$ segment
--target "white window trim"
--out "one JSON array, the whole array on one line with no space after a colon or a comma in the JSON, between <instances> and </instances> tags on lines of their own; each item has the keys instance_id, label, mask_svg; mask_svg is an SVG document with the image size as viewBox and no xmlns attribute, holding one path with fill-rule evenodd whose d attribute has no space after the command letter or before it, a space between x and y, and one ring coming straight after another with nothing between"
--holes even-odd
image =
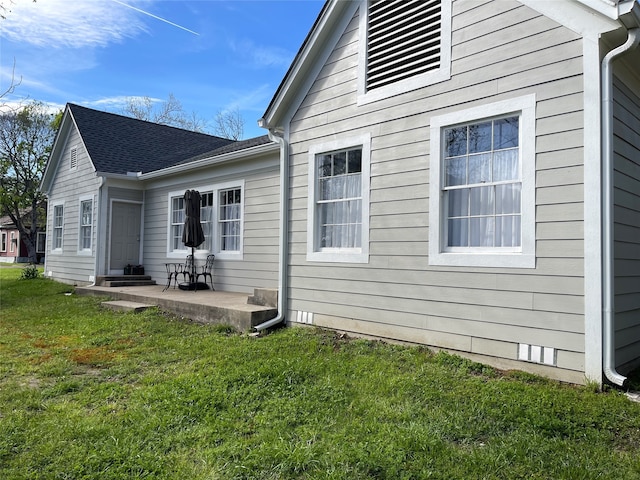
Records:
<instances>
[{"instance_id":1,"label":"white window trim","mask_svg":"<svg viewBox=\"0 0 640 480\"><path fill-rule=\"evenodd\" d=\"M167 206L168 204L167 223L167 258L178 258L183 259L191 253L191 248L182 245L184 249L172 249L172 207L173 199L177 197L183 197L187 189L173 191L168 193ZM202 191L209 190L208 188L204 187L199 187L194 190ZM202 252L202 250L195 249L195 252Z\"/></svg>"},{"instance_id":2,"label":"white window trim","mask_svg":"<svg viewBox=\"0 0 640 480\"><path fill-rule=\"evenodd\" d=\"M362 105L387 98L451 79L452 15L452 7L451 0L442 0L441 13L441 65L438 69L408 78L383 87L376 88L368 92L366 90L367 36L368 0L361 0L359 15L359 42L357 77L358 84L357 89L357 104Z\"/></svg>"},{"instance_id":3,"label":"white window trim","mask_svg":"<svg viewBox=\"0 0 640 480\"><path fill-rule=\"evenodd\" d=\"M369 263L369 219L371 137L369 133L363 135L346 138L314 145L309 148L308 157L308 192L307 253L306 258L308 262ZM346 248L317 251L318 237L316 213L317 181L316 156L321 153L347 149L360 146L362 149L361 164L362 198L362 231L361 248Z\"/></svg>"},{"instance_id":4,"label":"white window trim","mask_svg":"<svg viewBox=\"0 0 640 480\"><path fill-rule=\"evenodd\" d=\"M94 241L93 241L95 213L94 210L94 199L92 195L79 197L78 204L78 228L77 251L78 255L85 256L89 256L93 253L93 249ZM82 248L82 203L87 201L91 201L91 219L90 232L91 246L88 248Z\"/></svg>"},{"instance_id":5,"label":"white window trim","mask_svg":"<svg viewBox=\"0 0 640 480\"><path fill-rule=\"evenodd\" d=\"M244 245L245 187L245 179L216 184L211 186L204 186L193 188L201 192L213 192L213 216L212 221L213 251L202 249L195 249L195 254L206 254L211 253L215 254L217 260L243 260ZM220 251L220 244L218 224L219 191L232 188L241 188L241 209L240 226L241 234L239 251ZM186 189L171 192L169 192L167 202L168 206L167 225L167 257L184 259L187 255L191 253L191 249L186 247L179 250L172 250L171 247L172 234L171 230L172 198L184 196Z\"/></svg>"},{"instance_id":6,"label":"white window trim","mask_svg":"<svg viewBox=\"0 0 640 480\"><path fill-rule=\"evenodd\" d=\"M245 180L238 180L214 185L214 224L215 240L214 242L216 259L227 260L243 260L244 244L244 240L245 184ZM240 251L221 251L220 246L219 217L219 192L222 190L232 189L233 188L241 188L240 223Z\"/></svg>"},{"instance_id":7,"label":"white window trim","mask_svg":"<svg viewBox=\"0 0 640 480\"><path fill-rule=\"evenodd\" d=\"M8 241L7 232L0 232L0 251L2 252L6 252L7 250L7 243Z\"/></svg>"},{"instance_id":8,"label":"white window trim","mask_svg":"<svg viewBox=\"0 0 640 480\"><path fill-rule=\"evenodd\" d=\"M535 94L479 106L434 117L431 119L430 138L430 178L429 265L488 267L535 268L535 143L536 103ZM491 248L483 249L479 248L470 253L444 252L444 230L442 208L443 190L442 151L441 147L444 128L475 121L479 121L508 114L516 114L520 116L520 162L522 179L521 210L522 245L519 252L508 252Z\"/></svg>"},{"instance_id":9,"label":"white window trim","mask_svg":"<svg viewBox=\"0 0 640 480\"><path fill-rule=\"evenodd\" d=\"M52 229L51 242L51 254L62 254L64 247L64 228L65 210L65 206L64 202L57 202L51 206L51 220ZM60 233L61 245L59 248L55 248L56 231L55 220L55 211L58 206L62 207L62 225L60 229Z\"/></svg>"},{"instance_id":10,"label":"white window trim","mask_svg":"<svg viewBox=\"0 0 640 480\"><path fill-rule=\"evenodd\" d=\"M15 253L17 249L16 247L17 245L16 232L11 230L9 238L9 252L11 253Z\"/></svg>"},{"instance_id":11,"label":"white window trim","mask_svg":"<svg viewBox=\"0 0 640 480\"><path fill-rule=\"evenodd\" d=\"M46 233L44 232L37 232L36 241L36 253L45 253L46 249ZM37 248L40 244L40 240L38 240L42 237L44 237L43 246L42 250Z\"/></svg>"}]
</instances>

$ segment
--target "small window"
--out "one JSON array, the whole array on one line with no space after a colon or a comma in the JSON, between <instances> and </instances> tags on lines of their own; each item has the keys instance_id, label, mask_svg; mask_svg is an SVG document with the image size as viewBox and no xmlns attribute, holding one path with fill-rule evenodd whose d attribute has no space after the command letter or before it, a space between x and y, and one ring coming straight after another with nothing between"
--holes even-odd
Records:
<instances>
[{"instance_id":1,"label":"small window","mask_svg":"<svg viewBox=\"0 0 640 480\"><path fill-rule=\"evenodd\" d=\"M7 233L5 232L1 232L0 235L0 251L5 252L7 251Z\"/></svg>"},{"instance_id":2,"label":"small window","mask_svg":"<svg viewBox=\"0 0 640 480\"><path fill-rule=\"evenodd\" d=\"M171 207L170 212L171 221L170 222L170 251L183 251L187 249L182 242L183 231L185 219L183 192L180 196L172 196L170 203Z\"/></svg>"},{"instance_id":3,"label":"small window","mask_svg":"<svg viewBox=\"0 0 640 480\"><path fill-rule=\"evenodd\" d=\"M78 166L77 159L77 147L73 147L70 151L70 169L73 170L77 169L77 164Z\"/></svg>"},{"instance_id":4,"label":"small window","mask_svg":"<svg viewBox=\"0 0 640 480\"><path fill-rule=\"evenodd\" d=\"M46 234L43 232L38 232L37 234L36 249L36 253L45 253L46 245Z\"/></svg>"},{"instance_id":5,"label":"small window","mask_svg":"<svg viewBox=\"0 0 640 480\"><path fill-rule=\"evenodd\" d=\"M365 135L348 147L339 147L343 142L320 145L311 148L309 155L309 182L310 186L309 207L309 222L307 259L313 261L368 262L368 235L369 153L370 137Z\"/></svg>"},{"instance_id":6,"label":"small window","mask_svg":"<svg viewBox=\"0 0 640 480\"><path fill-rule=\"evenodd\" d=\"M53 239L52 250L62 250L63 242L63 213L64 209L63 205L55 205L54 208L53 235Z\"/></svg>"},{"instance_id":7,"label":"small window","mask_svg":"<svg viewBox=\"0 0 640 480\"><path fill-rule=\"evenodd\" d=\"M232 188L219 190L218 216L219 248L220 252L241 252L242 228L242 188Z\"/></svg>"},{"instance_id":8,"label":"small window","mask_svg":"<svg viewBox=\"0 0 640 480\"><path fill-rule=\"evenodd\" d=\"M433 118L431 130L430 264L457 264L473 266L502 266L535 267L535 96L528 96Z\"/></svg>"},{"instance_id":9,"label":"small window","mask_svg":"<svg viewBox=\"0 0 640 480\"><path fill-rule=\"evenodd\" d=\"M79 240L79 251L87 252L91 252L92 246L92 237L93 215L93 199L86 199L80 201L80 217Z\"/></svg>"},{"instance_id":10,"label":"small window","mask_svg":"<svg viewBox=\"0 0 640 480\"><path fill-rule=\"evenodd\" d=\"M214 235L213 226L214 228L213 220L214 208L213 195L215 194L211 191L201 193L201 210L200 208L201 223L205 237L205 242L198 248L209 252L213 251L213 245Z\"/></svg>"},{"instance_id":11,"label":"small window","mask_svg":"<svg viewBox=\"0 0 640 480\"><path fill-rule=\"evenodd\" d=\"M11 253L15 253L17 246L17 242L16 233L14 232L10 232L10 244L9 249Z\"/></svg>"}]
</instances>

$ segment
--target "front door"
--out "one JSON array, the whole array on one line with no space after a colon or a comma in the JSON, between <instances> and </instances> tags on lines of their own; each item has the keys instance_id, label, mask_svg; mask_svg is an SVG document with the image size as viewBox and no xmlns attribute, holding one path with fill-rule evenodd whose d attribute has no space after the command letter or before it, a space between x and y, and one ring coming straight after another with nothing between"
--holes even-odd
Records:
<instances>
[{"instance_id":1,"label":"front door","mask_svg":"<svg viewBox=\"0 0 640 480\"><path fill-rule=\"evenodd\" d=\"M141 204L121 202L113 202L112 207L110 249L110 273L118 273L122 271L126 265L140 265L141 216Z\"/></svg>"}]
</instances>

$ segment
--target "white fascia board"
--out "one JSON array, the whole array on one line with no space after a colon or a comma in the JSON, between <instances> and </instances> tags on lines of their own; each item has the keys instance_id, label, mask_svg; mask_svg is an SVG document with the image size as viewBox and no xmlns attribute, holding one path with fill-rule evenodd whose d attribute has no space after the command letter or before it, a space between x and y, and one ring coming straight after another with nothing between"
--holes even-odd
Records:
<instances>
[{"instance_id":1,"label":"white fascia board","mask_svg":"<svg viewBox=\"0 0 640 480\"><path fill-rule=\"evenodd\" d=\"M176 165L163 169L141 174L134 178L141 180L155 179L199 169L224 163L247 159L256 156L273 152L279 152L279 147L275 142L261 145L224 154L195 161L189 163Z\"/></svg>"},{"instance_id":2,"label":"white fascia board","mask_svg":"<svg viewBox=\"0 0 640 480\"><path fill-rule=\"evenodd\" d=\"M583 36L599 35L609 31L619 29L621 25L617 20L618 16L618 11L617 7L607 6L606 0L518 0L523 4L532 9ZM612 13L611 7L616 14Z\"/></svg>"},{"instance_id":3,"label":"white fascia board","mask_svg":"<svg viewBox=\"0 0 640 480\"><path fill-rule=\"evenodd\" d=\"M350 1L332 0L315 26L302 50L298 54L264 116L258 122L259 126L266 129L283 128L297 108L308 91L320 70L358 8L362 0L358 1L354 0Z\"/></svg>"},{"instance_id":4,"label":"white fascia board","mask_svg":"<svg viewBox=\"0 0 640 480\"><path fill-rule=\"evenodd\" d=\"M58 165L59 164L61 155L66 145L70 128L71 128L70 123L75 126L75 123L72 118L68 106L63 115L60 127L54 141L54 143L47 162L39 188L43 193L48 194ZM55 160L53 163L51 159Z\"/></svg>"}]
</instances>

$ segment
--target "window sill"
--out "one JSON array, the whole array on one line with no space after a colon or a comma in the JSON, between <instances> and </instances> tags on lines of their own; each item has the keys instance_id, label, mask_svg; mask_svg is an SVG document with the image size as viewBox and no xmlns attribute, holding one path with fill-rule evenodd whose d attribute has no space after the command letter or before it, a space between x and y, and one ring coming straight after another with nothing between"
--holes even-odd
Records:
<instances>
[{"instance_id":1,"label":"window sill","mask_svg":"<svg viewBox=\"0 0 640 480\"><path fill-rule=\"evenodd\" d=\"M368 253L364 253L359 249L355 251L327 251L311 252L307 253L306 260L312 262L339 263L369 263L369 258Z\"/></svg>"},{"instance_id":2,"label":"window sill","mask_svg":"<svg viewBox=\"0 0 640 480\"><path fill-rule=\"evenodd\" d=\"M536 255L517 253L506 253L502 252L490 253L463 253L443 252L441 253L432 253L429 257L429 265L440 266L480 267L499 268L535 268L536 264Z\"/></svg>"}]
</instances>

